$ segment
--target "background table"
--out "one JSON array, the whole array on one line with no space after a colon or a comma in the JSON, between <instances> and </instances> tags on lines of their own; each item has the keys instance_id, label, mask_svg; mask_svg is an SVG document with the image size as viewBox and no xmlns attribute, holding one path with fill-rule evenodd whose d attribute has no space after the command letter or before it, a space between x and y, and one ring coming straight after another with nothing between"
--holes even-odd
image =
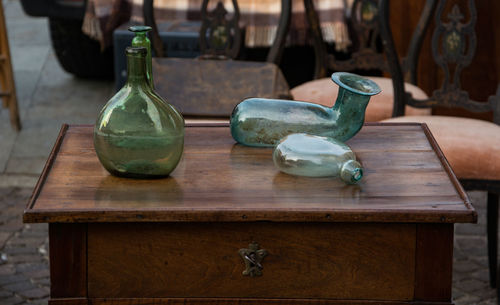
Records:
<instances>
[{"instance_id":1,"label":"background table","mask_svg":"<svg viewBox=\"0 0 500 305\"><path fill-rule=\"evenodd\" d=\"M64 126L24 215L25 222L50 222L51 304L62 304L276 304L370 304L374 300L391 304L451 302L451 281L453 246L453 222L475 222L477 216L467 197L425 125L413 124L368 124L349 143L366 169L360 185L346 185L334 178L311 178L291 176L279 172L272 164L271 149L245 147L234 142L227 126L192 126L186 128L184 157L170 178L154 180L133 180L110 176L98 162L92 143L92 126ZM237 251L253 242L257 243L269 253L263 260L263 275L259 277L242 276L245 266Z\"/></svg>"}]
</instances>

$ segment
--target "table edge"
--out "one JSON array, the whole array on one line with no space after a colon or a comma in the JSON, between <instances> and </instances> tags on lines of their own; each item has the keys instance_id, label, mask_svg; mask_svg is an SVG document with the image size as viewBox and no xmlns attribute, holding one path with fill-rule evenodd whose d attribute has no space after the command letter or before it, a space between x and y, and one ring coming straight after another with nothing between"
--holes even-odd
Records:
<instances>
[{"instance_id":1,"label":"table edge","mask_svg":"<svg viewBox=\"0 0 500 305\"><path fill-rule=\"evenodd\" d=\"M458 193L461 199L463 200L466 207L472 214L471 223L477 223L477 213L472 205L471 201L465 190L457 178L444 154L432 133L430 129L426 123L420 123L421 126L428 140L441 163L444 169L448 175L451 181Z\"/></svg>"}]
</instances>

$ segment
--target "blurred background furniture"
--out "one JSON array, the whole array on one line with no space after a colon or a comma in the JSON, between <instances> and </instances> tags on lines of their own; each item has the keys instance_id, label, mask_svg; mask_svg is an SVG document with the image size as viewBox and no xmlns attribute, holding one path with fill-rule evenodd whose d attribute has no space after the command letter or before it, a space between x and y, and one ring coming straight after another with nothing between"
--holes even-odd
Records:
<instances>
[{"instance_id":1,"label":"blurred background furniture","mask_svg":"<svg viewBox=\"0 0 500 305\"><path fill-rule=\"evenodd\" d=\"M199 37L200 21L182 21L178 22L174 21L162 21L157 24L159 34L165 48L165 52L171 57L180 58L194 58L200 55L199 42L198 44ZM127 29L131 26L140 24L135 22L128 22L117 28L113 33L113 38L114 54L113 58L114 62L115 87L117 92L125 84L127 73L125 50L131 44L134 34Z\"/></svg>"},{"instance_id":2,"label":"blurred background furniture","mask_svg":"<svg viewBox=\"0 0 500 305\"><path fill-rule=\"evenodd\" d=\"M208 0L204 0L201 9L202 20L200 29L199 40L201 56L195 59L165 57L164 47L159 36L158 27L155 20L152 0L145 0L144 5L144 15L145 23L153 28L151 39L156 56L153 60L153 71L156 90L173 105L177 107L185 116L202 117L229 117L235 105L243 99L254 96L273 98L289 98L288 86L278 66L284 47L285 39L290 21L291 7L291 0L281 0L282 9L276 36L268 54L266 62L257 62L233 60L238 56L242 43L243 33L239 25L239 12L237 0L232 1L234 13L230 16L220 0L213 11L208 11Z\"/></svg>"},{"instance_id":3,"label":"blurred background furniture","mask_svg":"<svg viewBox=\"0 0 500 305\"><path fill-rule=\"evenodd\" d=\"M389 27L389 13L381 14L378 0L355 0L351 5L349 22L352 32L350 36L353 42L349 53L340 58L339 54L332 54L333 47L325 45L322 34L318 29L318 18L312 0L305 0L305 4L309 9L308 19L315 38L314 43L316 57L315 80L308 82L296 87L291 90L294 99L317 103L327 106L332 106L339 88L333 84L329 77L325 77L330 71L353 71L360 74L394 74L388 61L398 61L392 38L384 39L381 35L382 30ZM365 121L377 121L391 117L396 111L393 107L395 100L402 97L403 93L402 89L394 84L393 79L387 77L367 76L382 87L382 93L373 97L367 107ZM415 85L413 79L408 79L409 83L405 84L406 89L419 98L427 98L426 93ZM415 31L411 50L416 53L421 46L422 32ZM407 114L424 115L430 115L430 110L407 107ZM419 24L424 31L428 24L425 18ZM427 6L424 14L433 9L431 6ZM408 56L412 57L415 53L409 52Z\"/></svg>"},{"instance_id":4,"label":"blurred background furniture","mask_svg":"<svg viewBox=\"0 0 500 305\"><path fill-rule=\"evenodd\" d=\"M462 108L472 112L493 113L493 123L484 120L452 116L435 115L431 116L406 116L389 119L384 122L422 122L428 125L457 176L467 190L480 190L488 192L487 213L487 230L490 283L492 287L497 287L497 251L498 229L498 210L500 187L500 85L495 96L490 96L486 102L475 101L470 98L468 92L463 89L461 80L462 72L472 62L476 49L476 36L475 29L477 14L474 0L468 0L463 14L464 7L460 7L457 3L444 0L433 0L429 2L439 2L435 15L435 27L432 37L432 54L436 65L441 68L444 78L440 88L434 91L428 99L422 99L407 93L403 99L397 100L398 115L404 115L404 105L409 105L420 108L431 107ZM417 62L409 65L411 75L417 75ZM401 71L403 67L397 62L397 69ZM402 80L394 82L400 84Z\"/></svg>"},{"instance_id":5,"label":"blurred background furniture","mask_svg":"<svg viewBox=\"0 0 500 305\"><path fill-rule=\"evenodd\" d=\"M198 35L201 23L201 14L200 10L203 0L180 0L176 1L154 0L155 18L159 32L169 57L187 57L192 58L200 55L198 40ZM237 60L256 61L266 61L269 49L273 44L279 25L282 4L280 0L239 0L238 5L240 13L240 26L244 31L243 42ZM312 39L306 16L303 0L290 0L292 7L290 25L286 34L285 48L281 57L279 66L290 86L296 86L313 78L314 70L314 53L311 43ZM350 41L346 21L346 8L344 0L316 0L320 25L325 42L334 44L335 52L343 53L347 51ZM133 35L126 32L129 25L144 24L142 0L133 0L132 5L132 15L130 21L113 32L113 39L115 63L115 74L117 89L124 83L126 71L124 48L130 44ZM232 0L222 0L230 15L233 11ZM209 1L209 10L213 9L217 1ZM94 9L104 10L109 6L98 5ZM113 2L126 0L112 0Z\"/></svg>"},{"instance_id":6,"label":"blurred background furniture","mask_svg":"<svg viewBox=\"0 0 500 305\"><path fill-rule=\"evenodd\" d=\"M465 67L461 76L462 88L467 91L472 99L479 101L487 100L488 96L495 92L500 81L500 43L496 43L500 38L500 1L494 0L475 1L477 15L481 17L477 19L475 28L477 48L470 65ZM398 12L390 15L390 22L396 48L400 54L407 54L412 32L417 26L420 14L415 12L421 12L426 5L426 1L392 1L390 5L391 12ZM444 79L444 74L439 66L435 64L431 46L433 33L435 26L434 18L431 18L428 29L424 37L416 71L417 85L430 96L434 90L440 87ZM485 112L481 113L468 111L466 109L457 107L451 108L437 106L432 108L432 114L449 115L482 119L492 121L493 117L493 112ZM469 0L454 0L447 3L445 10L450 10L454 3L464 8ZM469 17L466 13L465 19Z\"/></svg>"},{"instance_id":7,"label":"blurred background furniture","mask_svg":"<svg viewBox=\"0 0 500 305\"><path fill-rule=\"evenodd\" d=\"M1 84L0 97L3 102L3 107L9 109L10 119L12 127L17 131L21 129L21 124L18 111L18 106L17 102L16 91L12 66L6 26L3 9L3 4L0 2L0 86Z\"/></svg>"}]
</instances>

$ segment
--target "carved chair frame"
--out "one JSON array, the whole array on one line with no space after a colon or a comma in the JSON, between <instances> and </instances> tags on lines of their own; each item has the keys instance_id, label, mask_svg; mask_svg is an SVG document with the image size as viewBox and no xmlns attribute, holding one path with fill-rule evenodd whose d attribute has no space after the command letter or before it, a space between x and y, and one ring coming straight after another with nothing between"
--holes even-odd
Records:
<instances>
[{"instance_id":1,"label":"carved chair frame","mask_svg":"<svg viewBox=\"0 0 500 305\"><path fill-rule=\"evenodd\" d=\"M200 48L202 54L199 58L208 59L236 59L240 50L242 38L242 32L239 25L240 13L237 0L232 0L234 13L231 19L226 18L227 12L221 0L218 0L215 10L208 12L208 4L210 0L203 0L201 11L202 21L199 38ZM292 5L291 0L281 0L281 13L275 39L268 53L266 61L272 63L279 64L284 50L284 46L290 23ZM154 52L160 57L166 57L167 55L159 34L157 24L154 15L153 0L144 0L143 9L145 24L152 27L152 44Z\"/></svg>"},{"instance_id":2,"label":"carved chair frame","mask_svg":"<svg viewBox=\"0 0 500 305\"><path fill-rule=\"evenodd\" d=\"M389 0L378 0L378 25L373 24L366 26L363 30L369 29L380 34L387 63L387 67L392 79L395 97L392 117L404 115L405 105L422 108L440 105L447 107L461 107L474 112L493 112L493 122L500 125L500 85L495 95L490 96L486 102L471 101L468 94L461 88L460 75L463 69L469 65L474 55L476 46L476 36L474 30L477 14L473 0L467 0L471 18L466 22L461 22L463 16L457 5L453 8L446 21L441 20L447 0L427 0L411 39L407 56L400 61L395 49L391 30L389 24ZM430 98L423 100L414 99L409 93L405 92L405 80L415 85L417 81L417 67L422 44L433 14L434 14L436 27L432 37L432 52L434 60L443 69L445 77L441 87L433 92ZM487 228L490 281L491 286L500 289L500 285L497 286L497 277L500 278L500 273L497 269L497 251L500 181L484 180L460 179L462 184L466 190L479 190L488 192L487 203ZM308 13L307 17L313 35L316 59L316 77L326 76L326 68L346 67L364 67L356 62L357 58L374 60L378 57L374 54L378 50L371 48L360 48L364 58L354 54L351 59L345 63L339 64L332 56L328 55L319 25L319 20L313 6L312 0L304 0ZM359 13L356 17L355 5L359 6L359 2L368 1L375 3L371 0L356 0L353 6L354 24L359 23ZM450 65L455 65L453 72Z\"/></svg>"},{"instance_id":3,"label":"carved chair frame","mask_svg":"<svg viewBox=\"0 0 500 305\"><path fill-rule=\"evenodd\" d=\"M480 102L470 99L468 93L462 89L460 81L461 72L465 67L469 66L474 56L476 48L476 35L474 29L477 18L477 14L475 6L474 0L468 0L468 6L470 14L470 19L466 22L460 22L464 17L458 6L454 5L451 12L447 16L447 23L443 19L443 12L447 0L427 0L438 4L435 15L435 22L436 26L432 38L432 55L437 65L440 66L444 73L444 78L441 88L437 89L432 93L431 97L425 100L419 100L415 99L409 94L405 95L404 103L419 108L432 107L437 105L451 108L458 107L466 109L473 112L493 112L494 117L493 121L500 126L500 85L496 94L489 97L487 102ZM409 72L416 81L418 57L416 56L408 62L409 68ZM404 115L404 112L397 114Z\"/></svg>"},{"instance_id":4,"label":"carved chair frame","mask_svg":"<svg viewBox=\"0 0 500 305\"><path fill-rule=\"evenodd\" d=\"M307 18L313 38L316 61L315 70L315 78L327 76L327 69L338 71L360 69L367 70L376 69L390 74L393 82L394 96L394 104L392 116L398 115L404 111L404 104L396 102L404 99L404 80L403 73L395 47L389 23L389 0L354 0L351 15L352 26L357 35L358 47L353 53L350 59L344 60L337 60L333 54L328 54L321 30L318 16L312 0L304 0L307 14ZM434 8L434 0L426 0L426 4L417 28L413 34L406 62L405 71L409 71L412 63L417 60L423 40L423 36L429 24L429 17ZM412 78L409 72L406 79L416 84L416 77ZM380 52L378 42L379 38L384 51Z\"/></svg>"},{"instance_id":5,"label":"carved chair frame","mask_svg":"<svg viewBox=\"0 0 500 305\"><path fill-rule=\"evenodd\" d=\"M434 60L444 73L444 79L440 88L436 89L428 99L422 100L413 98L411 94L406 92L403 98L395 100L396 104L393 108L397 110L395 117L404 115L405 104L420 108L439 106L451 108L458 107L474 112L493 112L493 122L500 126L500 84L498 88L496 94L489 97L487 101L480 102L470 99L469 94L461 88L460 78L462 70L470 64L474 56L476 47L476 36L474 28L477 19L477 15L474 0L467 0L470 18L467 22L463 22L464 16L456 3L444 20L443 11L448 0L428 0L417 26L418 36L414 35L410 45L410 54L403 62L401 67L399 60L389 62L397 72L391 76L399 79L393 82L398 86L404 86L402 71L406 69L406 76L412 83L416 83L417 76L418 55L422 41L433 12L435 20L435 29L433 33L431 47ZM487 192L487 230L490 286L500 288L497 284L499 276L497 264L498 223L500 180L459 179L466 190L478 190ZM390 39L390 33L384 33L386 39Z\"/></svg>"}]
</instances>

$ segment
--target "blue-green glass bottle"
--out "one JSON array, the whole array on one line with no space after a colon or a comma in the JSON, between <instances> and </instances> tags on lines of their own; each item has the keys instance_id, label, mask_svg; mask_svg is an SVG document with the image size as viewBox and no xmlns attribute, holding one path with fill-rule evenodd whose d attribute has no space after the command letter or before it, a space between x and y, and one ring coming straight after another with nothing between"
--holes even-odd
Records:
<instances>
[{"instance_id":1,"label":"blue-green glass bottle","mask_svg":"<svg viewBox=\"0 0 500 305\"><path fill-rule=\"evenodd\" d=\"M363 173L363 168L356 158L355 154L348 145L332 138L303 134L290 134L281 140L275 148L273 152L273 160L275 165L279 170L288 174L311 177L338 177L347 184L354 184L361 180Z\"/></svg>"},{"instance_id":2,"label":"blue-green glass bottle","mask_svg":"<svg viewBox=\"0 0 500 305\"><path fill-rule=\"evenodd\" d=\"M184 139L184 120L181 114L171 105L165 102L148 84L146 63L147 49L142 47L130 47L126 49L128 74L127 81L123 88L110 99L101 112L94 128L94 146L98 157L103 166L113 175L124 177L141 178L157 178L167 176L175 169L182 155Z\"/></svg>"},{"instance_id":3,"label":"blue-green glass bottle","mask_svg":"<svg viewBox=\"0 0 500 305\"><path fill-rule=\"evenodd\" d=\"M128 30L136 34L131 43L131 47L145 47L147 50L146 62L147 72L147 80L150 85L154 90L154 85L152 69L152 62L151 43L146 34L153 29L149 26L139 25L137 26L131 26Z\"/></svg>"},{"instance_id":4,"label":"blue-green glass bottle","mask_svg":"<svg viewBox=\"0 0 500 305\"><path fill-rule=\"evenodd\" d=\"M377 94L381 91L377 84L370 80L354 74L342 72L332 73L332 80L340 86L337 99L332 108L312 103L284 100L278 100L259 98L252 98L244 100L235 107L230 118L231 134L236 141L244 145L269 147L273 146L281 139L290 133L305 133L313 135L325 136L345 141L354 136L361 128L364 122L365 110L371 96Z\"/></svg>"}]
</instances>

